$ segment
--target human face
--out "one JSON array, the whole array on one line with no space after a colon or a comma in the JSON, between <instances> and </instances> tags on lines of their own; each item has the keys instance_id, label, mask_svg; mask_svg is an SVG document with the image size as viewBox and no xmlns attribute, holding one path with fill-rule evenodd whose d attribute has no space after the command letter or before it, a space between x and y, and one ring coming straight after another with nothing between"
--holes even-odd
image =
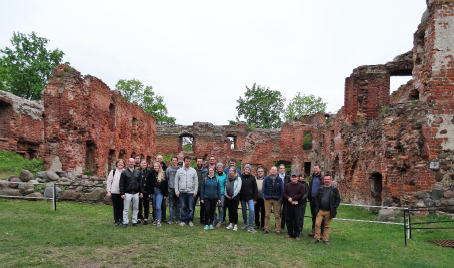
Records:
<instances>
[{"instance_id":1,"label":"human face","mask_svg":"<svg viewBox=\"0 0 454 268\"><path fill-rule=\"evenodd\" d=\"M123 161L119 161L117 164L117 168L119 169L123 169L125 165Z\"/></svg>"},{"instance_id":2,"label":"human face","mask_svg":"<svg viewBox=\"0 0 454 268\"><path fill-rule=\"evenodd\" d=\"M157 173L158 171L159 173L160 165L159 163L155 163L154 165L154 169Z\"/></svg>"},{"instance_id":3,"label":"human face","mask_svg":"<svg viewBox=\"0 0 454 268\"><path fill-rule=\"evenodd\" d=\"M171 162L173 167L176 167L178 163L178 159L176 158L172 158Z\"/></svg>"},{"instance_id":4,"label":"human face","mask_svg":"<svg viewBox=\"0 0 454 268\"><path fill-rule=\"evenodd\" d=\"M221 165L220 164L217 168L218 173L219 172L222 172L223 170L223 166Z\"/></svg>"},{"instance_id":5,"label":"human face","mask_svg":"<svg viewBox=\"0 0 454 268\"><path fill-rule=\"evenodd\" d=\"M144 169L147 167L147 162L144 160L140 162L140 166L143 170Z\"/></svg>"},{"instance_id":6,"label":"human face","mask_svg":"<svg viewBox=\"0 0 454 268\"><path fill-rule=\"evenodd\" d=\"M140 162L140 156L136 156L134 159L136 164L139 164Z\"/></svg>"},{"instance_id":7,"label":"human face","mask_svg":"<svg viewBox=\"0 0 454 268\"><path fill-rule=\"evenodd\" d=\"M277 173L277 168L274 166L273 166L270 171L271 175L275 176Z\"/></svg>"},{"instance_id":8,"label":"human face","mask_svg":"<svg viewBox=\"0 0 454 268\"><path fill-rule=\"evenodd\" d=\"M179 155L178 153L178 162L183 162L184 156L184 155L180 153Z\"/></svg>"},{"instance_id":9,"label":"human face","mask_svg":"<svg viewBox=\"0 0 454 268\"><path fill-rule=\"evenodd\" d=\"M215 172L213 168L209 168L209 174L210 176L214 176Z\"/></svg>"},{"instance_id":10,"label":"human face","mask_svg":"<svg viewBox=\"0 0 454 268\"><path fill-rule=\"evenodd\" d=\"M235 171L237 171L233 168L229 168L229 177L233 177L235 175Z\"/></svg>"},{"instance_id":11,"label":"human face","mask_svg":"<svg viewBox=\"0 0 454 268\"><path fill-rule=\"evenodd\" d=\"M286 167L283 166L279 167L279 172L280 174L284 174L285 172L285 168Z\"/></svg>"},{"instance_id":12,"label":"human face","mask_svg":"<svg viewBox=\"0 0 454 268\"><path fill-rule=\"evenodd\" d=\"M214 157L210 157L209 161L210 165L213 165L211 166L215 165L216 159Z\"/></svg>"},{"instance_id":13,"label":"human face","mask_svg":"<svg viewBox=\"0 0 454 268\"><path fill-rule=\"evenodd\" d=\"M162 163L163 161L163 157L160 155L158 155L156 159L157 162Z\"/></svg>"},{"instance_id":14,"label":"human face","mask_svg":"<svg viewBox=\"0 0 454 268\"><path fill-rule=\"evenodd\" d=\"M299 179L300 181L304 181L305 179L305 177L304 176L300 176Z\"/></svg>"},{"instance_id":15,"label":"human face","mask_svg":"<svg viewBox=\"0 0 454 268\"><path fill-rule=\"evenodd\" d=\"M128 161L130 162L128 162L129 168L134 168L135 164L135 160L132 158L131 157Z\"/></svg>"},{"instance_id":16,"label":"human face","mask_svg":"<svg viewBox=\"0 0 454 268\"><path fill-rule=\"evenodd\" d=\"M229 161L229 166L235 166L236 163L232 161Z\"/></svg>"},{"instance_id":17,"label":"human face","mask_svg":"<svg viewBox=\"0 0 454 268\"><path fill-rule=\"evenodd\" d=\"M184 162L185 168L189 168L190 166L191 159L185 159Z\"/></svg>"},{"instance_id":18,"label":"human face","mask_svg":"<svg viewBox=\"0 0 454 268\"><path fill-rule=\"evenodd\" d=\"M251 172L249 168L245 168L247 169L244 169L244 173L245 175L249 175Z\"/></svg>"},{"instance_id":19,"label":"human face","mask_svg":"<svg viewBox=\"0 0 454 268\"><path fill-rule=\"evenodd\" d=\"M200 170L201 169L203 164L203 160L201 159L197 159L197 166Z\"/></svg>"},{"instance_id":20,"label":"human face","mask_svg":"<svg viewBox=\"0 0 454 268\"><path fill-rule=\"evenodd\" d=\"M259 178L263 178L264 176L264 170L262 169L258 169L257 172Z\"/></svg>"},{"instance_id":21,"label":"human face","mask_svg":"<svg viewBox=\"0 0 454 268\"><path fill-rule=\"evenodd\" d=\"M296 176L292 176L291 179L291 183L296 184L298 181L298 177Z\"/></svg>"},{"instance_id":22,"label":"human face","mask_svg":"<svg viewBox=\"0 0 454 268\"><path fill-rule=\"evenodd\" d=\"M326 187L330 187L332 183L331 176L325 176L324 179L324 186Z\"/></svg>"},{"instance_id":23,"label":"human face","mask_svg":"<svg viewBox=\"0 0 454 268\"><path fill-rule=\"evenodd\" d=\"M314 166L314 173L316 174L320 173L321 170L319 166Z\"/></svg>"}]
</instances>

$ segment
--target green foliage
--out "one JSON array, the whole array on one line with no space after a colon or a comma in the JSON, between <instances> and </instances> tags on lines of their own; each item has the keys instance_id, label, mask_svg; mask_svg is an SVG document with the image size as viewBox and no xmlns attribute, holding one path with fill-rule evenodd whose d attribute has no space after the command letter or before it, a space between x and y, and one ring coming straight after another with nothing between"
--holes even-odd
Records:
<instances>
[{"instance_id":1,"label":"green foliage","mask_svg":"<svg viewBox=\"0 0 454 268\"><path fill-rule=\"evenodd\" d=\"M8 48L0 49L0 53L4 54L0 59L0 89L8 91L23 98L36 100L40 99L41 93L46 86L48 78L52 72L62 61L64 53L58 49L52 50L47 50L46 45L50 40L37 36L35 31L28 35L23 34L19 32L14 32L11 41L13 49Z\"/></svg>"},{"instance_id":2,"label":"green foliage","mask_svg":"<svg viewBox=\"0 0 454 268\"><path fill-rule=\"evenodd\" d=\"M237 121L233 120L228 120L230 126L231 125L236 125Z\"/></svg>"},{"instance_id":3,"label":"green foliage","mask_svg":"<svg viewBox=\"0 0 454 268\"><path fill-rule=\"evenodd\" d=\"M379 112L381 116L384 116L389 109L389 106L383 106L380 110Z\"/></svg>"},{"instance_id":4,"label":"green foliage","mask_svg":"<svg viewBox=\"0 0 454 268\"><path fill-rule=\"evenodd\" d=\"M176 118L168 116L168 111L166 105L164 104L163 97L155 94L151 86L144 86L140 81L133 78L132 80L127 80L123 79L119 80L116 86L116 90L121 92L122 96L129 102L136 103L143 108L144 112L152 113L155 118L158 125L171 124L175 124Z\"/></svg>"},{"instance_id":5,"label":"green foliage","mask_svg":"<svg viewBox=\"0 0 454 268\"><path fill-rule=\"evenodd\" d=\"M255 124L253 123L251 123L247 125L248 129L252 131L255 131L256 129Z\"/></svg>"},{"instance_id":6,"label":"green foliage","mask_svg":"<svg viewBox=\"0 0 454 268\"><path fill-rule=\"evenodd\" d=\"M36 184L38 185L34 185L34 191L36 192L40 192L45 191L43 190L47 187L46 186L45 184Z\"/></svg>"},{"instance_id":7,"label":"green foliage","mask_svg":"<svg viewBox=\"0 0 454 268\"><path fill-rule=\"evenodd\" d=\"M310 131L304 131L303 134L304 135L303 140L303 150L311 150L312 148L312 135Z\"/></svg>"},{"instance_id":8,"label":"green foliage","mask_svg":"<svg viewBox=\"0 0 454 268\"><path fill-rule=\"evenodd\" d=\"M246 91L244 97L244 99L240 97L237 101L238 105L236 107L238 113L237 120L243 115L248 125L254 124L255 127L262 128L280 128L282 123L281 116L284 105L285 99L279 91L270 90L269 87L262 87L254 83L252 87L250 88L246 86Z\"/></svg>"},{"instance_id":9,"label":"green foliage","mask_svg":"<svg viewBox=\"0 0 454 268\"><path fill-rule=\"evenodd\" d=\"M242 170L242 162L240 161L236 161L236 164L235 164L238 169Z\"/></svg>"},{"instance_id":10,"label":"green foliage","mask_svg":"<svg viewBox=\"0 0 454 268\"><path fill-rule=\"evenodd\" d=\"M278 169L279 172L279 166L282 164L286 165L285 166L285 172L288 176L289 175L292 173L291 170L291 162L286 161L283 160L277 161L273 163L273 166L276 166Z\"/></svg>"},{"instance_id":11,"label":"green foliage","mask_svg":"<svg viewBox=\"0 0 454 268\"><path fill-rule=\"evenodd\" d=\"M170 165L172 157L174 157L174 154L173 153L169 155L165 155L161 153L157 153L156 155L155 153L155 156L160 155L162 155L163 159L163 162Z\"/></svg>"},{"instance_id":12,"label":"green foliage","mask_svg":"<svg viewBox=\"0 0 454 268\"><path fill-rule=\"evenodd\" d=\"M84 172L84 175L90 176L94 175L94 172L93 171L86 168Z\"/></svg>"},{"instance_id":13,"label":"green foliage","mask_svg":"<svg viewBox=\"0 0 454 268\"><path fill-rule=\"evenodd\" d=\"M42 159L35 159L29 160L25 159L20 155L14 152L0 151L0 178L6 179L10 175L19 175L21 170L25 169L29 171L36 176L38 171L44 171Z\"/></svg>"},{"instance_id":14,"label":"green foliage","mask_svg":"<svg viewBox=\"0 0 454 268\"><path fill-rule=\"evenodd\" d=\"M297 115L302 114L313 114L321 111L325 112L326 107L327 103L324 103L320 97L316 97L312 94L307 96L302 94L298 91L295 96L290 102L287 107L284 111L284 118L287 120L294 120Z\"/></svg>"},{"instance_id":15,"label":"green foliage","mask_svg":"<svg viewBox=\"0 0 454 268\"><path fill-rule=\"evenodd\" d=\"M183 151L193 151L193 148L191 144L187 144L183 145Z\"/></svg>"}]
</instances>

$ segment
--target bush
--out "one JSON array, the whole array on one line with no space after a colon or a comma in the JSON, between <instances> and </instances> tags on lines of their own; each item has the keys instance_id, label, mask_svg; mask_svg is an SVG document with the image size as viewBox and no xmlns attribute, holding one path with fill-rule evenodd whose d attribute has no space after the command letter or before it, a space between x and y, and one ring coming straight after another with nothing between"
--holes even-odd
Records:
<instances>
[{"instance_id":1,"label":"bush","mask_svg":"<svg viewBox=\"0 0 454 268\"><path fill-rule=\"evenodd\" d=\"M25 159L20 155L14 152L0 151L0 176L6 179L8 175L19 175L21 170L25 169L29 171L36 176L38 171L44 171L42 159L37 159L29 160Z\"/></svg>"}]
</instances>

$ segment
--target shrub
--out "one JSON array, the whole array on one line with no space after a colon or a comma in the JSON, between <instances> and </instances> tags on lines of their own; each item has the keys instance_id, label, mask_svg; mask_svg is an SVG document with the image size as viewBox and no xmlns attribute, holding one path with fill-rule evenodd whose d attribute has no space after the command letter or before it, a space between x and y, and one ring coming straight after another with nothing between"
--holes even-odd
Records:
<instances>
[{"instance_id":1,"label":"shrub","mask_svg":"<svg viewBox=\"0 0 454 268\"><path fill-rule=\"evenodd\" d=\"M19 175L21 170L25 169L29 171L36 176L38 171L44 171L42 159L35 159L29 160L25 159L20 155L14 152L0 151L0 174L3 174L3 176L14 175Z\"/></svg>"}]
</instances>

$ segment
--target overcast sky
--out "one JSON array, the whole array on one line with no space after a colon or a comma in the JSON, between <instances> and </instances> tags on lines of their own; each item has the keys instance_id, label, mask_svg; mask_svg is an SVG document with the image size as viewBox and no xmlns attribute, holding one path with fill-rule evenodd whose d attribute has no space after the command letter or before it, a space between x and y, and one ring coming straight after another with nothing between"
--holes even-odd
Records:
<instances>
[{"instance_id":1,"label":"overcast sky","mask_svg":"<svg viewBox=\"0 0 454 268\"><path fill-rule=\"evenodd\" d=\"M102 80L113 90L118 80L136 78L146 85L151 85L156 93L163 96L170 115L176 117L176 124L192 125L193 121L210 122L220 125L226 124L237 115L236 100L254 83L280 91L288 101L299 91L303 94L320 96L328 104L327 111L336 112L344 105L344 81L357 66L383 64L412 49L414 33L426 8L425 0L389 0L259 1L110 1L38 1L0 0L0 48L11 47L10 40L14 31L28 34L35 30L38 36L50 39L48 49L61 49L65 54L64 59L83 75L90 74ZM406 82L410 77L392 79L391 91Z\"/></svg>"}]
</instances>

